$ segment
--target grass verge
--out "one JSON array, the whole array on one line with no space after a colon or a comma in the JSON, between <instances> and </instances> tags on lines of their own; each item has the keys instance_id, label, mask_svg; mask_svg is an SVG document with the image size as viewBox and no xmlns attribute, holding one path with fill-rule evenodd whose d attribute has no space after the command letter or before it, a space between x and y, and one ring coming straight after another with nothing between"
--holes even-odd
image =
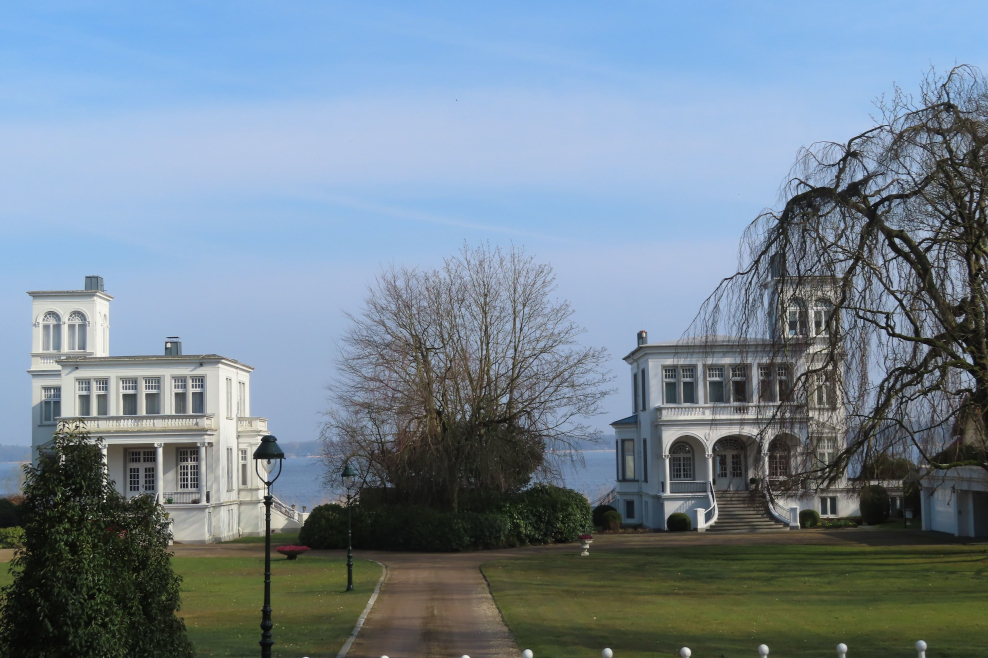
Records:
<instances>
[{"instance_id":1,"label":"grass verge","mask_svg":"<svg viewBox=\"0 0 988 658\"><path fill-rule=\"evenodd\" d=\"M914 643L921 638L930 644L929 654L938 658L988 656L988 618L983 614L988 597L988 556L983 546L840 547L823 546L696 546L598 552L585 559L573 553L555 553L488 563L482 566L502 615L522 649L530 648L538 658L596 658L604 647L611 647L618 658L675 655L685 645L699 658L752 658L762 642L770 647L772 656L833 656L839 641L848 644L850 656L876 655L907 658L915 656Z\"/></svg>"}]
</instances>

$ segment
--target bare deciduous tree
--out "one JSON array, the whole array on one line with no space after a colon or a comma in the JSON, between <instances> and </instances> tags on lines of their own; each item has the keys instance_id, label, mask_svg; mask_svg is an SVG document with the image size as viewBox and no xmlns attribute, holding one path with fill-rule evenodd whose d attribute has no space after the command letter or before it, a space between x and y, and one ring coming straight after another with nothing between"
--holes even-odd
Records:
<instances>
[{"instance_id":1,"label":"bare deciduous tree","mask_svg":"<svg viewBox=\"0 0 988 658\"><path fill-rule=\"evenodd\" d=\"M596 435L584 420L598 413L610 377L603 373L606 350L581 346L577 340L583 330L573 322L571 305L553 298L556 289L553 271L518 249L464 248L458 257L450 258L437 270L390 268L381 274L369 291L362 313L347 316L352 324L342 341L338 380L330 386L331 402L323 432L328 481L334 481L346 460L358 467L366 484L389 487L417 503L457 509L462 489L512 492L526 485L534 474L550 477L558 473L546 452L569 448Z\"/></svg>"},{"instance_id":2,"label":"bare deciduous tree","mask_svg":"<svg viewBox=\"0 0 988 658\"><path fill-rule=\"evenodd\" d=\"M918 456L940 469L959 463L941 458L961 419L980 443L960 458L985 468L984 419L988 411L988 296L985 279L988 262L988 82L979 70L962 65L941 76L931 71L915 99L897 88L892 98L880 100L877 124L844 143L820 143L801 152L782 194L782 209L765 211L748 227L742 245L740 272L724 281L702 310L695 328L711 334L725 329L745 340L772 339L779 354L802 350L820 327L813 318L800 316L806 290L829 290L828 331L822 331L826 343L812 359L797 386L803 396L812 394L819 373L840 372L834 390L847 413L849 443L834 463L817 469L822 481L836 481L850 464L866 468L870 463L898 455Z\"/></svg>"}]
</instances>

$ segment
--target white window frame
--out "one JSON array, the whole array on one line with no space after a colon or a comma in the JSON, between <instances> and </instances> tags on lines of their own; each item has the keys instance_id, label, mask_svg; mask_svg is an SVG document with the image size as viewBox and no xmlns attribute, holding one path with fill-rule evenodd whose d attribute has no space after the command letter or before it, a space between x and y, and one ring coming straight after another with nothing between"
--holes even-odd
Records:
<instances>
[{"instance_id":1,"label":"white window frame","mask_svg":"<svg viewBox=\"0 0 988 658\"><path fill-rule=\"evenodd\" d=\"M751 388L748 375L750 368L745 364L736 364L730 366L731 381L730 388L730 402L737 404L746 404L750 403L751 394ZM744 399L740 399L736 394L736 382L743 382L744 386Z\"/></svg>"},{"instance_id":2,"label":"white window frame","mask_svg":"<svg viewBox=\"0 0 988 658\"><path fill-rule=\"evenodd\" d=\"M139 407L137 377L119 379L120 393L121 415L139 415L140 411ZM127 414L125 410L125 397L131 395L134 397L134 414Z\"/></svg>"},{"instance_id":3,"label":"white window frame","mask_svg":"<svg viewBox=\"0 0 988 658\"><path fill-rule=\"evenodd\" d=\"M172 376L172 410L174 414L183 415L189 413L190 406L189 401L188 378L183 376ZM177 403L181 399L181 404Z\"/></svg>"},{"instance_id":4,"label":"white window frame","mask_svg":"<svg viewBox=\"0 0 988 658\"><path fill-rule=\"evenodd\" d=\"M227 474L226 491L234 491L234 482L233 447L226 447Z\"/></svg>"},{"instance_id":5,"label":"white window frame","mask_svg":"<svg viewBox=\"0 0 988 658\"><path fill-rule=\"evenodd\" d=\"M692 447L687 443L683 441L679 441L671 447L669 454L670 464L670 480L675 481L694 481L695 477L695 471Z\"/></svg>"},{"instance_id":6,"label":"white window frame","mask_svg":"<svg viewBox=\"0 0 988 658\"><path fill-rule=\"evenodd\" d=\"M199 453L198 448L178 448L177 453L178 468L177 481L179 491L199 491Z\"/></svg>"},{"instance_id":7,"label":"white window frame","mask_svg":"<svg viewBox=\"0 0 988 658\"><path fill-rule=\"evenodd\" d=\"M143 400L144 406L144 415L160 415L162 412L161 387L161 377L145 377L143 380L143 388L144 396ZM152 405L147 404L150 402L156 402L157 409L152 411ZM149 396L155 396L153 399Z\"/></svg>"},{"instance_id":8,"label":"white window frame","mask_svg":"<svg viewBox=\"0 0 988 658\"><path fill-rule=\"evenodd\" d=\"M705 379L707 384L705 393L706 395L706 402L710 404L718 404L727 403L729 394L727 382L725 376L727 372L725 366L717 365L719 366L707 366ZM715 402L711 393L711 383L719 382L721 386L721 400Z\"/></svg>"},{"instance_id":9,"label":"white window frame","mask_svg":"<svg viewBox=\"0 0 988 658\"><path fill-rule=\"evenodd\" d=\"M66 323L66 343L68 351L85 351L87 347L87 331L88 321L84 313L78 310L70 313Z\"/></svg>"},{"instance_id":10,"label":"white window frame","mask_svg":"<svg viewBox=\"0 0 988 658\"><path fill-rule=\"evenodd\" d=\"M635 450L635 439L622 439L620 443L621 452L622 480L627 481L635 481L636 477Z\"/></svg>"},{"instance_id":11,"label":"white window frame","mask_svg":"<svg viewBox=\"0 0 988 658\"><path fill-rule=\"evenodd\" d=\"M226 378L226 419L233 419L233 382L232 378Z\"/></svg>"},{"instance_id":12,"label":"white window frame","mask_svg":"<svg viewBox=\"0 0 988 658\"><path fill-rule=\"evenodd\" d=\"M834 462L837 452L837 438L835 434L824 434L816 436L814 443L814 450L818 467L824 467L829 465Z\"/></svg>"},{"instance_id":13,"label":"white window frame","mask_svg":"<svg viewBox=\"0 0 988 658\"><path fill-rule=\"evenodd\" d=\"M61 352L62 340L62 323L60 314L54 311L49 311L43 314L41 322L41 351L48 352Z\"/></svg>"},{"instance_id":14,"label":"white window frame","mask_svg":"<svg viewBox=\"0 0 988 658\"><path fill-rule=\"evenodd\" d=\"M191 414L205 414L207 402L205 398L205 376L190 376L189 379L190 404L189 408ZM198 393L201 410L196 412L196 397Z\"/></svg>"},{"instance_id":15,"label":"white window frame","mask_svg":"<svg viewBox=\"0 0 988 658\"><path fill-rule=\"evenodd\" d=\"M92 384L90 379L77 379L76 383L77 401L76 416L83 417L89 417L93 415L93 407ZM83 406L87 407L84 414Z\"/></svg>"},{"instance_id":16,"label":"white window frame","mask_svg":"<svg viewBox=\"0 0 988 658\"><path fill-rule=\"evenodd\" d=\"M61 415L61 386L43 386L42 391L41 420L39 424L46 425L55 424Z\"/></svg>"},{"instance_id":17,"label":"white window frame","mask_svg":"<svg viewBox=\"0 0 988 658\"><path fill-rule=\"evenodd\" d=\"M246 401L246 382L242 381L238 381L238 393L237 416L240 417L244 417L248 415L248 411Z\"/></svg>"},{"instance_id":18,"label":"white window frame","mask_svg":"<svg viewBox=\"0 0 988 658\"><path fill-rule=\"evenodd\" d=\"M250 488L249 454L249 450L242 447L239 451L240 484L239 482L240 488Z\"/></svg>"},{"instance_id":19,"label":"white window frame","mask_svg":"<svg viewBox=\"0 0 988 658\"><path fill-rule=\"evenodd\" d=\"M108 416L110 411L109 402L109 378L93 378L93 392L95 399L95 407L93 416ZM104 413L100 413L100 405L102 402Z\"/></svg>"},{"instance_id":20,"label":"white window frame","mask_svg":"<svg viewBox=\"0 0 988 658\"><path fill-rule=\"evenodd\" d=\"M839 517L838 498L837 496L820 496L820 516L824 518L835 518Z\"/></svg>"}]
</instances>

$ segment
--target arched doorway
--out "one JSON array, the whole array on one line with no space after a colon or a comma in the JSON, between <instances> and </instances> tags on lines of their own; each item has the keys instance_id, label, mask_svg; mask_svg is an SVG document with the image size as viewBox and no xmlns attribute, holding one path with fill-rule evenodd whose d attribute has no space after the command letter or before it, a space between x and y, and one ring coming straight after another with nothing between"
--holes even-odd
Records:
<instances>
[{"instance_id":1,"label":"arched doorway","mask_svg":"<svg viewBox=\"0 0 988 658\"><path fill-rule=\"evenodd\" d=\"M744 443L738 438L726 437L717 441L714 446L714 485L716 490L725 491L747 490L747 462Z\"/></svg>"}]
</instances>

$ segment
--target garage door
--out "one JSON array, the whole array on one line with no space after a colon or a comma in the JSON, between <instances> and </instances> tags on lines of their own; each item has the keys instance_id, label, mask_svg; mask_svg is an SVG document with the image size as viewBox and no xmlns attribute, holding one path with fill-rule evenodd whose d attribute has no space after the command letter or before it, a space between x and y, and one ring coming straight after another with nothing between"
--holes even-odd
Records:
<instances>
[{"instance_id":1,"label":"garage door","mask_svg":"<svg viewBox=\"0 0 988 658\"><path fill-rule=\"evenodd\" d=\"M952 534L956 534L956 501L949 487L941 486L935 490L933 495L930 500L931 522L931 530L944 532Z\"/></svg>"}]
</instances>

